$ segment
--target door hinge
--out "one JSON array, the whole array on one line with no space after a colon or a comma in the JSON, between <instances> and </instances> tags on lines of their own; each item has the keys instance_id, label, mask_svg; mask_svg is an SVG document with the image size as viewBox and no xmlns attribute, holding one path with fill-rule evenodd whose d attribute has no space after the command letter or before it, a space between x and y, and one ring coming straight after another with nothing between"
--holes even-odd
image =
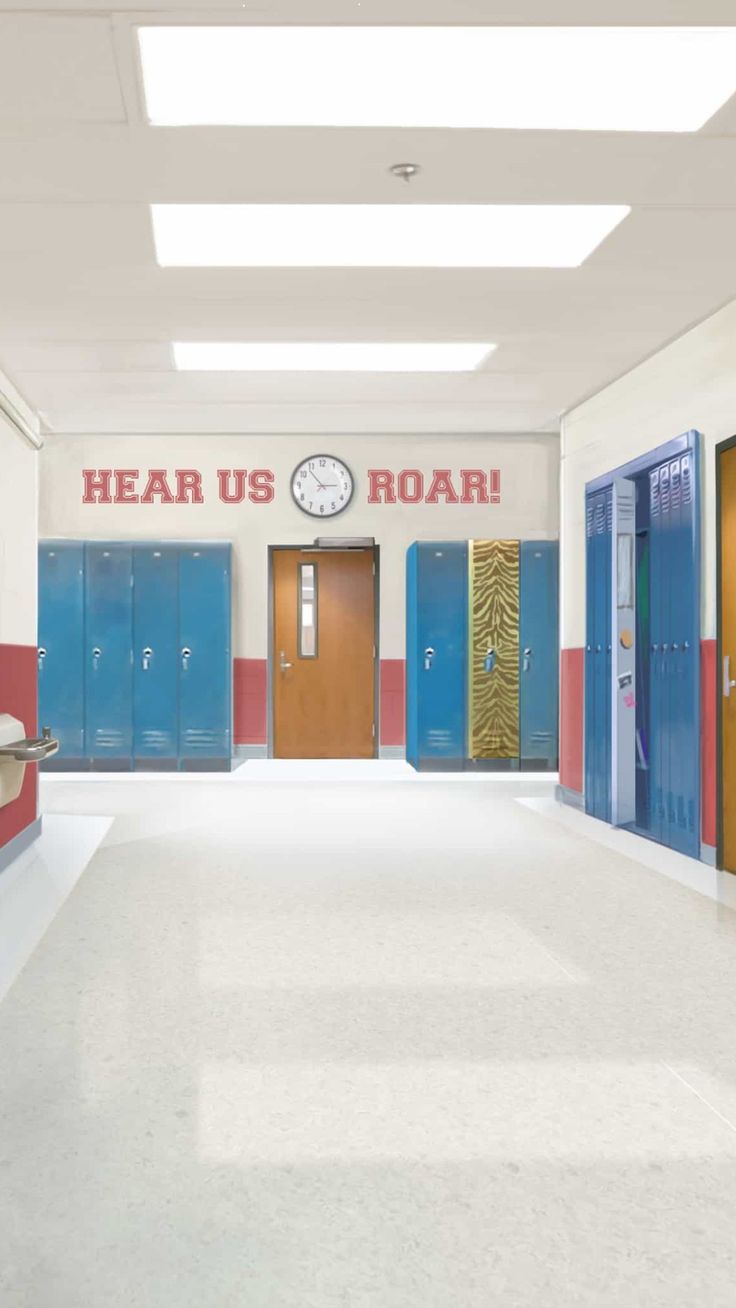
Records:
<instances>
[{"instance_id":1,"label":"door hinge","mask_svg":"<svg viewBox=\"0 0 736 1308\"><path fill-rule=\"evenodd\" d=\"M376 730L375 723L373 723L372 726L372 736L375 740L376 733Z\"/></svg>"},{"instance_id":2,"label":"door hinge","mask_svg":"<svg viewBox=\"0 0 736 1308\"><path fill-rule=\"evenodd\" d=\"M375 559L372 564L372 573L375 578L376 572L376 568Z\"/></svg>"}]
</instances>

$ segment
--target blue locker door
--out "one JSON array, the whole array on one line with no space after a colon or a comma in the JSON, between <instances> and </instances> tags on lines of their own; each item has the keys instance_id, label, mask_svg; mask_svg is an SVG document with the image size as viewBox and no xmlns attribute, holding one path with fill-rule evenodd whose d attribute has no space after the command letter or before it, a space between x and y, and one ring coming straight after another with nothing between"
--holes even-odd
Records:
<instances>
[{"instance_id":1,"label":"blue locker door","mask_svg":"<svg viewBox=\"0 0 736 1308\"><path fill-rule=\"evenodd\" d=\"M589 496L586 505L586 600L586 712L585 735L586 785L586 811L593 816L610 822L611 736L611 587L612 493L610 487Z\"/></svg>"},{"instance_id":2,"label":"blue locker door","mask_svg":"<svg viewBox=\"0 0 736 1308\"><path fill-rule=\"evenodd\" d=\"M670 664L668 718L662 742L667 757L670 795L666 841L674 849L698 858L700 851L700 808L699 603L699 566L694 453L689 451L670 462L670 510L668 563L665 589L669 599L669 658Z\"/></svg>"},{"instance_id":3,"label":"blue locker door","mask_svg":"<svg viewBox=\"0 0 736 1308\"><path fill-rule=\"evenodd\" d=\"M417 576L418 572L418 547L415 542L408 548L406 563L406 729L406 759L413 767L418 768L418 685L419 663L418 610Z\"/></svg>"},{"instance_id":4,"label":"blue locker door","mask_svg":"<svg viewBox=\"0 0 736 1308\"><path fill-rule=\"evenodd\" d=\"M134 756L136 760L155 760L175 766L178 754L178 684L179 672L178 615L179 561L176 547L158 544L135 546L133 554L133 616Z\"/></svg>"},{"instance_id":5,"label":"blue locker door","mask_svg":"<svg viewBox=\"0 0 736 1308\"><path fill-rule=\"evenodd\" d=\"M468 611L468 551L466 542L420 542L417 546L417 600L416 643L413 655L417 672L417 752L419 765L462 766L466 755L467 706L466 701Z\"/></svg>"},{"instance_id":6,"label":"blue locker door","mask_svg":"<svg viewBox=\"0 0 736 1308\"><path fill-rule=\"evenodd\" d=\"M85 665L85 721L87 754L94 760L119 767L130 766L132 755L133 698L132 693L132 553L131 546L111 543L88 543L85 547L85 592L86 614Z\"/></svg>"},{"instance_id":7,"label":"blue locker door","mask_svg":"<svg viewBox=\"0 0 736 1308\"><path fill-rule=\"evenodd\" d=\"M38 660L39 728L49 726L61 743L57 759L82 759L84 755L84 689L83 658L84 632L84 546L77 542L50 541L39 544L39 569Z\"/></svg>"},{"instance_id":8,"label":"blue locker door","mask_svg":"<svg viewBox=\"0 0 736 1308\"><path fill-rule=\"evenodd\" d=\"M555 768L558 758L558 683L559 679L558 632L558 543L551 541L526 541L521 543L520 556L520 732L522 765Z\"/></svg>"},{"instance_id":9,"label":"blue locker door","mask_svg":"<svg viewBox=\"0 0 736 1308\"><path fill-rule=\"evenodd\" d=\"M228 765L231 754L231 573L229 545L180 546L179 561L179 754L184 764L218 760Z\"/></svg>"}]
</instances>

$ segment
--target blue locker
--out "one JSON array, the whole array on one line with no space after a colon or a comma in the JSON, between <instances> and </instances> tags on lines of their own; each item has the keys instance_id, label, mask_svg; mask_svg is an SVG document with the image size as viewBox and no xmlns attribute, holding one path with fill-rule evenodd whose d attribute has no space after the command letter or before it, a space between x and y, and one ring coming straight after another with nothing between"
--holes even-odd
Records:
<instances>
[{"instance_id":1,"label":"blue locker","mask_svg":"<svg viewBox=\"0 0 736 1308\"><path fill-rule=\"evenodd\" d=\"M586 496L586 629L585 672L585 796L586 812L605 821L611 820L611 686L612 664L611 653L612 489L608 487Z\"/></svg>"},{"instance_id":2,"label":"blue locker","mask_svg":"<svg viewBox=\"0 0 736 1308\"><path fill-rule=\"evenodd\" d=\"M651 557L650 572L651 614L651 664L650 743L651 797L650 834L657 840L687 855L700 856L700 750L699 669L700 649L699 578L700 573L697 506L696 451L691 450L654 468L649 475Z\"/></svg>"},{"instance_id":3,"label":"blue locker","mask_svg":"<svg viewBox=\"0 0 736 1308\"><path fill-rule=\"evenodd\" d=\"M175 767L178 753L179 675L179 564L177 547L161 544L148 544L133 547L133 753L137 764L145 765L146 760L155 760L157 765Z\"/></svg>"},{"instance_id":4,"label":"blue locker","mask_svg":"<svg viewBox=\"0 0 736 1308\"><path fill-rule=\"evenodd\" d=\"M84 758L84 682L83 659L84 623L84 549L80 542L48 541L40 544L38 558L39 573L38 664L39 727L49 726L60 742L59 752L45 767L72 766L72 759L78 763Z\"/></svg>"},{"instance_id":5,"label":"blue locker","mask_svg":"<svg viewBox=\"0 0 736 1308\"><path fill-rule=\"evenodd\" d=\"M418 546L415 542L407 550L406 569L406 661L405 665L406 685L406 759L414 768L418 768L418 700L419 686L418 667L419 661L417 653L419 647L418 608Z\"/></svg>"},{"instance_id":6,"label":"blue locker","mask_svg":"<svg viewBox=\"0 0 736 1308\"><path fill-rule=\"evenodd\" d=\"M203 544L179 547L179 752L182 767L229 767L231 754L231 551L229 545Z\"/></svg>"},{"instance_id":7,"label":"blue locker","mask_svg":"<svg viewBox=\"0 0 736 1308\"><path fill-rule=\"evenodd\" d=\"M467 707L466 703L468 616L468 551L466 542L418 542L410 548L407 564L407 730L408 756L417 768L463 768L466 754Z\"/></svg>"},{"instance_id":8,"label":"blue locker","mask_svg":"<svg viewBox=\"0 0 736 1308\"><path fill-rule=\"evenodd\" d=\"M559 548L556 541L524 541L520 549L520 735L522 767L555 769L558 762L559 643L558 596Z\"/></svg>"},{"instance_id":9,"label":"blue locker","mask_svg":"<svg viewBox=\"0 0 736 1308\"><path fill-rule=\"evenodd\" d=\"M85 610L86 614L85 663L85 727L87 752L97 766L108 764L119 769L132 764L132 551L130 545L113 543L87 543L85 547Z\"/></svg>"}]
</instances>

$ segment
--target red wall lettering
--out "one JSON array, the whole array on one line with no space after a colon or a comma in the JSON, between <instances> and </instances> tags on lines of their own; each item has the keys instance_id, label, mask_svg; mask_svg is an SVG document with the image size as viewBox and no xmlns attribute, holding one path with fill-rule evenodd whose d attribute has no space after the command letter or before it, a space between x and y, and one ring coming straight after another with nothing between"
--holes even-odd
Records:
<instances>
[{"instance_id":1,"label":"red wall lettering","mask_svg":"<svg viewBox=\"0 0 736 1308\"><path fill-rule=\"evenodd\" d=\"M405 469L398 474L398 498L401 503L417 503L423 499L424 491L424 479L422 473L415 469Z\"/></svg>"},{"instance_id":2,"label":"red wall lettering","mask_svg":"<svg viewBox=\"0 0 736 1308\"><path fill-rule=\"evenodd\" d=\"M99 503L109 504L113 501L110 492L110 483L112 475L112 469L83 469L83 493L82 502L86 504Z\"/></svg>"},{"instance_id":3,"label":"red wall lettering","mask_svg":"<svg viewBox=\"0 0 736 1308\"><path fill-rule=\"evenodd\" d=\"M219 497L222 502L229 503L241 503L244 499L247 474L247 469L238 469L232 470L218 469ZM230 486L231 478L235 484Z\"/></svg>"},{"instance_id":4,"label":"red wall lettering","mask_svg":"<svg viewBox=\"0 0 736 1308\"><path fill-rule=\"evenodd\" d=\"M148 479L144 490L141 496L141 503L152 504L157 498L161 504L170 504L174 502L174 497L169 485L165 469L149 469Z\"/></svg>"},{"instance_id":5,"label":"red wall lettering","mask_svg":"<svg viewBox=\"0 0 736 1308\"><path fill-rule=\"evenodd\" d=\"M369 486L368 503L372 504L387 503L396 503L396 498L394 487L394 474L390 470L380 469L372 469L368 471Z\"/></svg>"},{"instance_id":6,"label":"red wall lettering","mask_svg":"<svg viewBox=\"0 0 736 1308\"><path fill-rule=\"evenodd\" d=\"M490 503L495 504L500 504L501 500L501 475L499 469L491 469L489 481L490 495Z\"/></svg>"},{"instance_id":7,"label":"red wall lettering","mask_svg":"<svg viewBox=\"0 0 736 1308\"><path fill-rule=\"evenodd\" d=\"M256 503L270 503L274 498L274 474L271 470L263 469L256 469L251 472L249 479L249 501Z\"/></svg>"},{"instance_id":8,"label":"red wall lettering","mask_svg":"<svg viewBox=\"0 0 736 1308\"><path fill-rule=\"evenodd\" d=\"M481 470L461 469L462 486L461 503L466 504L479 503L484 504L488 503L488 495L486 473Z\"/></svg>"},{"instance_id":9,"label":"red wall lettering","mask_svg":"<svg viewBox=\"0 0 736 1308\"><path fill-rule=\"evenodd\" d=\"M176 469L176 475L177 487L176 504L195 503L199 504L203 502L203 498L201 483L201 475L197 470Z\"/></svg>"},{"instance_id":10,"label":"red wall lettering","mask_svg":"<svg viewBox=\"0 0 736 1308\"><path fill-rule=\"evenodd\" d=\"M440 495L444 496L446 503L458 503L458 497L453 485L450 469L434 469L433 474L433 479L426 497L426 503L438 503Z\"/></svg>"},{"instance_id":11,"label":"red wall lettering","mask_svg":"<svg viewBox=\"0 0 736 1308\"><path fill-rule=\"evenodd\" d=\"M135 481L139 474L139 469L117 469L115 473L115 503L139 503L139 496L135 490Z\"/></svg>"}]
</instances>

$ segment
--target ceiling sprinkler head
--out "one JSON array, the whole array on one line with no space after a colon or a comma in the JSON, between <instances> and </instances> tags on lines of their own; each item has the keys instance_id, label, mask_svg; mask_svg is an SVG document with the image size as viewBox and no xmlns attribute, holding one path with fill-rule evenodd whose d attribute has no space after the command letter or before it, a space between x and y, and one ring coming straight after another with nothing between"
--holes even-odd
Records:
<instances>
[{"instance_id":1,"label":"ceiling sprinkler head","mask_svg":"<svg viewBox=\"0 0 736 1308\"><path fill-rule=\"evenodd\" d=\"M390 167L389 172L394 176L408 183L421 171L421 166L413 163L399 163Z\"/></svg>"}]
</instances>

